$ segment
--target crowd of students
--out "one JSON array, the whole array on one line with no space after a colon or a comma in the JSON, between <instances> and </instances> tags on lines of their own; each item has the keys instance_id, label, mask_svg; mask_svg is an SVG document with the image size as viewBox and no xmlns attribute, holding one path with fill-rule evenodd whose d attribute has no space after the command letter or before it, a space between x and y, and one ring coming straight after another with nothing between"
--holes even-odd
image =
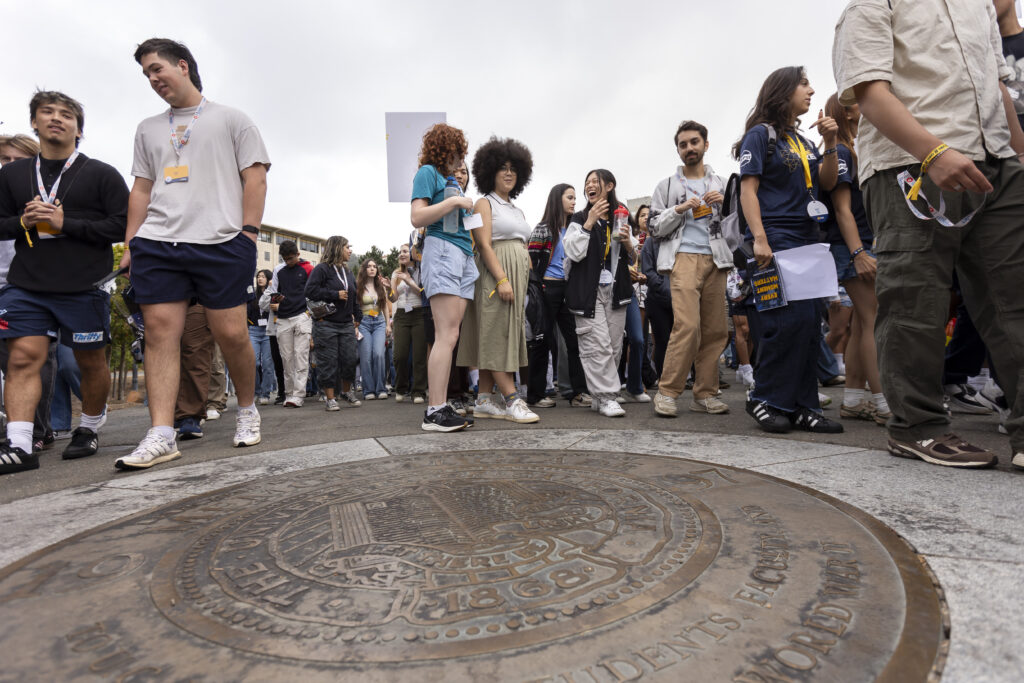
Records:
<instances>
[{"instance_id":1,"label":"crowd of students","mask_svg":"<svg viewBox=\"0 0 1024 683\"><path fill-rule=\"evenodd\" d=\"M654 414L674 418L688 389L690 411L722 415L720 358L728 346L747 394L746 412L764 432L842 432L843 424L824 415L818 385L845 384L839 416L887 425L891 453L958 468L992 466L998 457L950 433L949 410L1000 412L1017 467L1024 468L1023 304L1015 292L1016 275L1024 271L1024 187L1022 108L1005 82L1021 79L995 46L1019 52L1021 28L1007 2L928 0L926 12L906 1L866 0L849 5L836 28L834 62L838 90L808 124L814 90L801 66L779 68L766 77L733 150L740 172L726 180L703 162L712 137L704 124L687 119L676 128L672 143L680 162L633 214L619 199L616 175L603 167L582 174L581 198L570 182L550 187L543 217L534 227L515 203L533 175L533 155L521 141L493 136L470 155L466 136L454 125L436 124L424 135L411 195L412 233L392 274L370 258L350 272L351 246L345 236L332 236L316 268L301 259L293 242L280 244L281 265L252 277L269 160L257 130L243 113L205 100L194 57L182 44L156 38L141 44L135 56L152 87L172 108L138 126L131 193L113 169L76 152L85 118L80 105L62 93L37 93L29 108L42 151L0 169L0 236L14 241L8 286L0 292L0 336L8 340L7 376L8 442L0 448L0 474L39 466L32 448L32 417L53 331L73 350L82 372L82 416L64 458L95 454L109 380L100 359L108 337L108 301L92 284L110 270L110 244L124 239L134 296L145 316L147 385L152 427L134 452L114 463L121 469L141 469L179 457L174 432L188 436L174 399L191 371L182 340L194 307L199 306L238 391L236 447L260 442L260 412L276 387L284 408L301 408L309 396L321 392L327 412L386 398L424 404L423 431L460 431L482 418L534 424L557 397L610 418L624 415L621 402L649 402ZM795 277L780 266L787 253L825 242L832 261L816 267L841 287L831 302L817 294L785 297L751 283L760 276ZM73 277L52 281L39 276L67 249L77 249ZM953 343L947 351L943 331L952 303L960 303ZM988 360L990 379L979 391L967 382ZM944 49L958 45L964 64L950 65ZM937 108L935 91L960 115ZM311 357L316 365L316 388L309 385ZM469 199L470 178L481 198ZM926 20L928 38L914 27Z\"/></svg>"}]
</instances>

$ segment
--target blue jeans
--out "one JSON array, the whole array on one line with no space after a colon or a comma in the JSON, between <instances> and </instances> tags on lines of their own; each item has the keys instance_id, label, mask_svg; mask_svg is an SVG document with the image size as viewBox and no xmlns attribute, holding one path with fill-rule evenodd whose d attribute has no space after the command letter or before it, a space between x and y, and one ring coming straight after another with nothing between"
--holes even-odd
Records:
<instances>
[{"instance_id":1,"label":"blue jeans","mask_svg":"<svg viewBox=\"0 0 1024 683\"><path fill-rule=\"evenodd\" d=\"M51 428L56 431L69 431L71 427L71 403L70 396L72 392L81 400L81 373L74 356L73 351L70 347L57 343L57 370L54 382L54 393L51 408Z\"/></svg>"},{"instance_id":2,"label":"blue jeans","mask_svg":"<svg viewBox=\"0 0 1024 683\"><path fill-rule=\"evenodd\" d=\"M256 365L256 396L260 398L268 398L273 390L275 382L275 368L271 352L270 338L267 334L265 326L249 326L249 337L254 350Z\"/></svg>"},{"instance_id":3,"label":"blue jeans","mask_svg":"<svg viewBox=\"0 0 1024 683\"><path fill-rule=\"evenodd\" d=\"M644 390L642 380L642 367L645 350L641 314L637 298L634 294L627 308L625 329L628 342L628 362L626 378L627 390L630 394L641 394Z\"/></svg>"},{"instance_id":4,"label":"blue jeans","mask_svg":"<svg viewBox=\"0 0 1024 683\"><path fill-rule=\"evenodd\" d=\"M367 316L363 317L359 327L362 338L359 343L360 367L364 394L377 394L385 392L385 357L386 325L383 313L373 317Z\"/></svg>"}]
</instances>

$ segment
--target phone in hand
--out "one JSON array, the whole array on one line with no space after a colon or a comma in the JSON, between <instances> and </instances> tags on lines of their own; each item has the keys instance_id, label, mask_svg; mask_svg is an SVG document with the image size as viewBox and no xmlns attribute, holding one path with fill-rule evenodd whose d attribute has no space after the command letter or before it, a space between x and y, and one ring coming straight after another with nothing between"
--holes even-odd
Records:
<instances>
[{"instance_id":1,"label":"phone in hand","mask_svg":"<svg viewBox=\"0 0 1024 683\"><path fill-rule=\"evenodd\" d=\"M271 295L270 299L272 303L277 303L277 304L281 303L284 299L284 294L276 293Z\"/></svg>"}]
</instances>

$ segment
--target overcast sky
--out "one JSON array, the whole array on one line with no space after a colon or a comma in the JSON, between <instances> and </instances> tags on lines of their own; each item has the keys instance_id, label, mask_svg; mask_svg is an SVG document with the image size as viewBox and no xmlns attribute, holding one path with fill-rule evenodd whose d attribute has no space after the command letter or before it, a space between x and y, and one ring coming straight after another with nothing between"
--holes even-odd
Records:
<instances>
[{"instance_id":1,"label":"overcast sky","mask_svg":"<svg viewBox=\"0 0 1024 683\"><path fill-rule=\"evenodd\" d=\"M35 88L62 90L85 104L86 124L82 151L130 174L134 131L140 119L166 110L131 57L136 44L151 36L169 37L186 43L197 59L205 93L211 100L243 109L259 126L272 160L265 223L321 236L345 234L360 253L374 243L386 251L409 236L409 204L387 203L384 111L441 111L469 137L470 154L492 134L520 139L534 154L534 177L517 202L531 223L539 221L549 188L564 181L581 189L587 170L605 166L618 177L620 198L645 195L679 163L671 139L680 120L696 119L710 128L708 160L723 176L737 168L729 153L765 77L778 66L805 65L816 94L805 127L835 89L830 56L834 26L846 0L735 0L731 2L564 0L406 2L218 1L161 3L39 0L5 3L5 68L0 84L0 132L29 132L28 102Z\"/></svg>"}]
</instances>

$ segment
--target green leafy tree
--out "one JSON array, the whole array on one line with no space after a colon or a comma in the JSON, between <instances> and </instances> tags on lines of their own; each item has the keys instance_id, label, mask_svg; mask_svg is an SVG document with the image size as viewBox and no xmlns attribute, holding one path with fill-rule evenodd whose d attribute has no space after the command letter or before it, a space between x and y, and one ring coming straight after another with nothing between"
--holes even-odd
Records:
<instances>
[{"instance_id":1,"label":"green leafy tree","mask_svg":"<svg viewBox=\"0 0 1024 683\"><path fill-rule=\"evenodd\" d=\"M389 278L398 267L399 248L395 247L385 256L381 249L374 244L367 252L357 257L353 256L349 263L350 268L353 272L357 273L363 262L369 259L373 259L382 274Z\"/></svg>"}]
</instances>

